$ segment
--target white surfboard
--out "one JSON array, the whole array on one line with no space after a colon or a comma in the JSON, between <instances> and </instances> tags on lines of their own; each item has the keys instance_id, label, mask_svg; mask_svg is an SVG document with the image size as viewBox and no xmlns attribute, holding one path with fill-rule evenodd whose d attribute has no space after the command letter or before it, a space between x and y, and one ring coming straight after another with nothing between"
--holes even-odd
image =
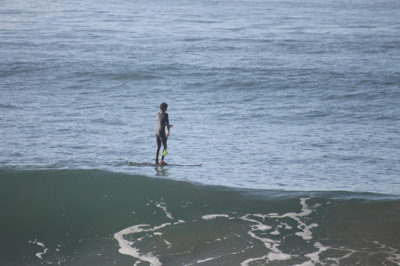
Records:
<instances>
[{"instance_id":1,"label":"white surfboard","mask_svg":"<svg viewBox=\"0 0 400 266\"><path fill-rule=\"evenodd\" d=\"M174 163L162 165L161 164L157 164L145 162L134 162L128 161L127 160L126 165L133 166L149 166L156 167L161 166L159 167L170 166L185 166L190 167L188 166L199 167L203 165L201 164L174 164Z\"/></svg>"}]
</instances>

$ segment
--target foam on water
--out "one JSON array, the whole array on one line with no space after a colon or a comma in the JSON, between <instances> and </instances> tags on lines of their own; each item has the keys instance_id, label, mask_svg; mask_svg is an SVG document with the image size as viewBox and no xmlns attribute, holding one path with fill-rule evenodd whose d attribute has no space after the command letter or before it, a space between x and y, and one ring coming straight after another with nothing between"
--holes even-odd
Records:
<instances>
[{"instance_id":1,"label":"foam on water","mask_svg":"<svg viewBox=\"0 0 400 266\"><path fill-rule=\"evenodd\" d=\"M212 220L220 217L223 218L230 218L234 219L235 218L231 217L227 214L210 214L206 215L203 215L202 218L204 220Z\"/></svg>"},{"instance_id":2,"label":"foam on water","mask_svg":"<svg viewBox=\"0 0 400 266\"><path fill-rule=\"evenodd\" d=\"M264 246L266 255L259 257L251 257L246 259L239 264L244 265L249 265L254 262L260 262L264 261L266 263L278 260L288 260L292 258L292 255L286 253L279 249L282 240L271 239L262 235L274 228L270 225L265 223L273 219L274 220L289 218L298 223L297 229L301 230L295 233L297 235L308 241L313 239L311 229L319 225L313 223L308 225L301 220L312 213L313 209L306 204L307 198L300 198L301 212L297 213L292 212L279 215L275 213L265 214L247 214L239 217L235 217L227 214L212 214L202 215L201 220L210 221L217 219L224 219L241 221L245 221L251 229L247 233L253 240L260 241ZM135 243L152 236L148 234L141 238L137 238L131 241L125 240L128 236L132 238L136 234L143 232L153 232L152 235L161 237L162 233L157 231L166 227L184 223L186 221L180 220L174 223L166 223L159 226L150 227L148 224L140 225L135 225L127 228L115 233L114 237L118 242L121 248L119 250L121 254L129 255L139 260L148 262L152 265L159 265L160 262L156 255L148 253L144 254L140 253L138 248L135 247ZM317 242L313 245L319 250L305 255L310 260L300 265L306 266L319 262L319 254L329 249ZM285 228L287 230L292 228L285 222L280 222L276 227L274 231L268 233L271 235L280 235L279 229ZM165 215L168 219L173 219L165 204L157 203L155 206L162 209ZM221 258L222 256L212 257L202 259L198 259L197 263L210 261ZM244 250L229 253L232 255L245 252L250 247L246 247ZM163 241L167 244L169 249L174 244L164 239ZM217 242L228 239L215 238Z\"/></svg>"},{"instance_id":3,"label":"foam on water","mask_svg":"<svg viewBox=\"0 0 400 266\"><path fill-rule=\"evenodd\" d=\"M162 233L157 231L166 227L184 223L184 220L179 220L173 223L166 223L156 226L152 227L147 224L143 224L131 226L120 231L114 234L115 241L116 239L120 247L119 252L123 254L131 256L138 260L135 265L141 262L148 262L150 265L155 266L162 265L158 258L150 252L145 254L141 253L139 249L134 246L135 242L139 242L148 237L155 236L162 238ZM175 220L172 216L167 210L165 203L156 203L155 206L163 210L165 215L168 219ZM141 232L150 233L140 238L137 238L131 241L126 240L124 237L129 235L131 237ZM164 239L163 238L164 243L169 247L166 248L171 248L171 243Z\"/></svg>"},{"instance_id":4,"label":"foam on water","mask_svg":"<svg viewBox=\"0 0 400 266\"><path fill-rule=\"evenodd\" d=\"M269 251L267 255L257 258L250 258L240 264L243 265L249 265L250 262L259 261L271 262L277 260L289 260L292 256L283 252L279 249L280 241L267 238L260 237L255 234L254 231L268 231L274 228L273 227L265 224L253 219L248 218L249 215L246 215L240 218L242 219L256 224L252 226L252 230L248 232L250 236L263 242L265 246ZM275 219L283 219L288 217L296 221L298 224L297 228L301 230L300 232L296 232L295 234L302 237L305 240L312 240L312 233L310 229L319 226L315 223L307 225L299 218L310 215L312 213L312 209L305 203L308 198L301 198L300 203L302 207L300 213L288 213L281 215L277 215L276 213L264 214L256 214L250 215L255 217L262 218L262 220ZM280 235L280 231L277 229L285 227L285 230L292 227L288 227L286 223L279 223L274 231L270 232L271 235Z\"/></svg>"},{"instance_id":5,"label":"foam on water","mask_svg":"<svg viewBox=\"0 0 400 266\"><path fill-rule=\"evenodd\" d=\"M164 212L167 218L172 220L174 219L171 214L171 212L170 214L167 210L167 208L164 204L166 203L159 203L155 205L157 206L155 207L161 208Z\"/></svg>"},{"instance_id":6,"label":"foam on water","mask_svg":"<svg viewBox=\"0 0 400 266\"><path fill-rule=\"evenodd\" d=\"M398 197L373 194L334 192L299 192L239 190L225 187L212 187L174 181L163 178L154 178L95 170L62 170L16 171L2 169L0 173L0 194L2 203L1 212L8 218L0 220L0 226L3 230L3 239L0 251L0 264L9 265L71 264L107 266L115 264L186 265L207 264L248 265L261 264L310 265L400 264L400 253L398 241L399 207L400 202ZM15 198L15 190L25 196L21 199Z\"/></svg>"},{"instance_id":7,"label":"foam on water","mask_svg":"<svg viewBox=\"0 0 400 266\"><path fill-rule=\"evenodd\" d=\"M35 253L35 256L41 260L43 260L43 257L42 256L46 254L48 252L48 248L43 244L45 243L39 242L39 241L35 239L36 240L31 240L27 242L29 243L36 244L38 246L43 248L43 251L41 252Z\"/></svg>"},{"instance_id":8,"label":"foam on water","mask_svg":"<svg viewBox=\"0 0 400 266\"><path fill-rule=\"evenodd\" d=\"M114 238L118 241L120 247L119 252L122 254L128 255L138 259L139 261L143 261L148 262L152 265L162 265L160 261L154 256L150 253L145 254L141 254L138 249L132 246L133 242L125 240L123 236L130 234L134 234L140 232L146 231L146 232L155 230L154 228L146 229L148 230L141 228L144 227L149 227L149 225L144 224L142 225L138 225L129 227L122 230L114 234Z\"/></svg>"},{"instance_id":9,"label":"foam on water","mask_svg":"<svg viewBox=\"0 0 400 266\"><path fill-rule=\"evenodd\" d=\"M243 224L249 230L242 232L236 232L235 234L223 236L215 236L213 240L207 240L207 244L221 243L222 247L233 239L237 241L244 238L243 234L247 234L251 239L246 241L253 244L244 245L242 248L234 248L217 256L207 256L202 258L198 258L193 254L192 263L190 260L185 262L186 265L190 265L221 260L230 256L238 256L243 258L239 264L243 266L258 263L268 264L277 261L286 261L298 266L307 266L330 263L332 265L340 265L342 261L349 259L356 253L361 253L370 254L369 252L361 250L356 250L343 247L336 247L322 244L319 240L313 240L313 229L319 226L317 223L307 222L309 218L317 208L323 207L322 204L309 205L307 202L313 198L300 198L299 201L301 208L299 212L289 212L281 214L273 213L248 213L239 217L233 213L227 214L215 214L211 213L203 215L199 218L207 223L216 221ZM146 261L153 265L160 263L159 256L163 257L164 252L160 250L152 254L146 253L143 255L135 245L140 244L139 242L143 240L152 241L151 238L156 237L160 238L165 237L163 233L158 231L178 225L186 224L191 227L197 227L202 225L197 221L187 221L179 220L172 223L166 223L159 226L150 227L149 225L135 225L127 228L115 234L115 238L118 242L121 248L119 253L129 255L140 261ZM301 254L284 251L287 250L285 238L291 235L296 236L302 239L305 245L310 247L310 252ZM394 263L399 263L400 254L398 249L391 248L376 242L378 248L387 255L386 260ZM170 251L169 256L174 254L178 256L187 252L193 252L188 250L186 246L181 246L170 239L163 239ZM253 247L258 242L264 246L264 251L262 256L251 256ZM167 210L167 206L164 202L161 209L167 219L173 219L171 213ZM151 234L146 234L140 238L135 238L135 235L141 232L153 233ZM303 262L299 263L293 263L302 257ZM160 203L155 203L156 207L160 208ZM175 228L179 231L183 229ZM129 237L130 241L125 239Z\"/></svg>"}]
</instances>

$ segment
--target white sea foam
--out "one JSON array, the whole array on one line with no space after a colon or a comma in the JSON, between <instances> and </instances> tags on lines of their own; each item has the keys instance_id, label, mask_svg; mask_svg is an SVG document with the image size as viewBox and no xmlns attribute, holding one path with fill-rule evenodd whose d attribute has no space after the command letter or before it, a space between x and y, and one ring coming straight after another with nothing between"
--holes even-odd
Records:
<instances>
[{"instance_id":1,"label":"white sea foam","mask_svg":"<svg viewBox=\"0 0 400 266\"><path fill-rule=\"evenodd\" d=\"M209 262L209 261L223 258L224 257L232 257L230 256L235 255L240 253L244 253L248 248L243 249L245 250L237 251L225 254L215 257L211 257L203 259L200 259L198 260L194 263L185 264L186 266L197 265L201 263ZM225 237L224 239L226 239ZM215 262L214 264L216 264ZM208 265L207 263L206 265Z\"/></svg>"},{"instance_id":2,"label":"white sea foam","mask_svg":"<svg viewBox=\"0 0 400 266\"><path fill-rule=\"evenodd\" d=\"M210 220L218 218L218 217L229 218L230 216L226 214L210 214L206 215L203 215L202 218L204 220Z\"/></svg>"},{"instance_id":3,"label":"white sea foam","mask_svg":"<svg viewBox=\"0 0 400 266\"><path fill-rule=\"evenodd\" d=\"M325 251L329 248L324 246L318 242L317 241L314 245L314 247L318 249L317 251L304 255L310 259L310 260L305 262L301 264L297 264L296 266L313 266L317 264L324 264L320 261L319 257L320 253L324 252Z\"/></svg>"},{"instance_id":4,"label":"white sea foam","mask_svg":"<svg viewBox=\"0 0 400 266\"><path fill-rule=\"evenodd\" d=\"M374 241L374 243L380 247L380 248L388 251L384 252L389 254L389 257L388 255L387 260L398 265L400 265L400 250L398 249L393 248L383 244L377 241Z\"/></svg>"},{"instance_id":5,"label":"white sea foam","mask_svg":"<svg viewBox=\"0 0 400 266\"><path fill-rule=\"evenodd\" d=\"M300 212L290 212L282 214L275 213L261 214L247 214L239 217L239 219L250 223L250 229L247 233L252 238L262 242L268 251L266 255L247 259L241 262L241 266L249 265L254 262L261 261L269 262L281 260L288 260L292 258L292 255L284 252L280 249L282 239L270 239L261 233L269 231L269 235L280 235L281 233L278 228L289 230L294 228L282 220L284 219L291 219L297 223L297 228L301 230L293 233L306 241L313 240L312 229L319 226L317 223L313 223L307 224L303 219L313 213L313 209L322 205L315 204L312 208L306 203L309 198L300 198L300 204L301 208ZM329 247L323 246L321 243L317 242L313 244L317 251L305 255L309 260L303 263L302 266L310 265L314 265L317 263L321 263L319 257L321 253L326 251ZM216 219L217 217L235 219L226 214L211 214L209 215L205 215L201 218L205 220ZM272 221L280 223L274 227L272 225L264 223L267 221Z\"/></svg>"},{"instance_id":6,"label":"white sea foam","mask_svg":"<svg viewBox=\"0 0 400 266\"><path fill-rule=\"evenodd\" d=\"M246 240L248 244L246 248L218 256L212 255L198 258L184 265L209 264L213 260L222 259L226 256L230 256L241 253L243 258L239 265L245 266L257 264L272 264L278 260L289 265L306 266L310 266L318 264L327 265L339 265L345 260L350 258L354 253L361 253L369 256L368 251L364 250L352 250L347 248L327 246L317 240L313 241L313 228L319 227L317 223L311 221L310 216L317 207L322 206L318 204L310 205L308 203L309 198L300 198L300 202L301 209L297 212L290 212L281 214L275 213L259 214L261 213L250 213L240 216L235 216L222 213L202 215L200 219L211 222L216 219L224 219L235 220L242 226L243 224L249 227L245 232L249 235L251 240ZM134 225L115 233L114 237L118 242L120 246L119 253L131 256L137 259L135 265L141 265L141 263L147 263L151 265L161 265L160 258L152 252L140 250L138 243L145 240L153 241L154 239L166 249L170 249L174 244L165 239L163 229L172 226L186 222L182 220L174 220L165 203L154 203L152 205L164 211L166 219L173 220L159 225L153 226L146 224ZM288 253L283 247L287 236L292 237L299 237L303 240L305 245L311 246L312 250L307 254L302 254ZM387 246L378 242L374 242L382 251L381 253L386 255L386 262L400 265L400 259L399 250ZM259 245L256 243L261 243L265 248L265 253L257 256L246 256L246 253ZM213 240L205 242L208 244L219 246L231 237L221 235L216 235ZM193 247L189 249L185 246L185 250L180 250L174 251L173 255L189 254L193 251ZM335 251L333 256L329 257L329 250ZM243 237L238 233L230 235L237 237ZM295 261L301 257L304 262ZM276 237L283 233L284 237ZM194 223L199 220L193 220Z\"/></svg>"},{"instance_id":7,"label":"white sea foam","mask_svg":"<svg viewBox=\"0 0 400 266\"><path fill-rule=\"evenodd\" d=\"M42 256L46 254L48 252L48 248L46 247L45 247L44 243L40 242L36 239L32 240L34 241L28 241L28 243L36 244L36 245L41 247L44 248L42 252L35 253L35 256L42 260L43 258Z\"/></svg>"},{"instance_id":8,"label":"white sea foam","mask_svg":"<svg viewBox=\"0 0 400 266\"><path fill-rule=\"evenodd\" d=\"M335 258L331 257L328 257L324 260L328 261L332 261L335 262L331 265L340 265L340 261L348 258L356 252L357 251L345 248L340 248L326 247L329 249L337 250L347 252L347 254L343 255L343 256Z\"/></svg>"},{"instance_id":9,"label":"white sea foam","mask_svg":"<svg viewBox=\"0 0 400 266\"><path fill-rule=\"evenodd\" d=\"M209 261L216 259L217 258L210 257L212 258L200 259L202 260L197 260L196 263L201 263Z\"/></svg>"},{"instance_id":10,"label":"white sea foam","mask_svg":"<svg viewBox=\"0 0 400 266\"><path fill-rule=\"evenodd\" d=\"M285 229L289 230L292 229L292 226L287 225L289 224L283 223L281 224L283 224Z\"/></svg>"},{"instance_id":11,"label":"white sea foam","mask_svg":"<svg viewBox=\"0 0 400 266\"><path fill-rule=\"evenodd\" d=\"M304 230L300 232L296 232L296 236L297 235L301 237L305 240L311 240L312 238L312 234L311 229L315 227L318 227L318 224L314 223L313 223L309 225L305 225L304 223L300 223L299 227L297 228L302 229Z\"/></svg>"},{"instance_id":12,"label":"white sea foam","mask_svg":"<svg viewBox=\"0 0 400 266\"><path fill-rule=\"evenodd\" d=\"M301 211L300 213L291 212L280 215L278 213L260 214L247 214L241 217L241 219L252 223L251 229L248 233L251 237L264 243L265 247L270 250L268 254L264 256L255 258L250 258L242 262L241 265L247 265L252 262L262 260L270 261L281 260L287 260L292 258L292 256L283 252L279 249L280 245L280 240L274 240L264 237L258 236L255 232L259 231L264 232L273 229L273 227L265 224L255 219L249 218L252 217L262 218L263 221L270 219L275 219L279 221L280 219L289 218L297 222L297 228L302 230L294 234L305 240L312 240L312 233L311 229L319 226L316 223L308 224L302 221L302 218L311 214L312 210L307 204L308 198L300 198ZM318 260L317 256L322 252L326 250L325 247L318 243L318 253L307 254L312 258L309 260ZM276 227L280 228L291 229L293 228L286 223L282 222ZM276 229L269 233L272 235L279 235L280 231Z\"/></svg>"},{"instance_id":13,"label":"white sea foam","mask_svg":"<svg viewBox=\"0 0 400 266\"><path fill-rule=\"evenodd\" d=\"M156 257L152 254L151 253L141 254L138 249L133 246L134 243L125 239L124 236L141 232L156 230L153 228L145 229L145 227L149 227L149 225L145 224L141 224L139 225L135 225L124 229L114 234L114 238L118 241L120 247L119 252L122 254L128 255L138 259L138 260L142 261L147 262L151 265L155 266L162 265L158 258Z\"/></svg>"},{"instance_id":14,"label":"white sea foam","mask_svg":"<svg viewBox=\"0 0 400 266\"><path fill-rule=\"evenodd\" d=\"M247 259L240 263L241 266L246 266L255 261L262 260L266 260L267 256L262 256L264 257L255 258L251 258Z\"/></svg>"},{"instance_id":15,"label":"white sea foam","mask_svg":"<svg viewBox=\"0 0 400 266\"><path fill-rule=\"evenodd\" d=\"M261 260L267 260L271 261L278 260L286 260L291 258L291 255L283 252L278 248L280 245L280 241L258 236L255 232L259 231L264 232L272 229L273 228L269 225L264 224L257 220L249 218L249 216L264 217L264 215L257 214L255 215L247 214L243 216L242 215L241 219L252 223L251 230L247 232L251 237L258 240L262 242L266 248L271 251L266 255L261 257L248 259L242 262L241 265L247 265L251 262Z\"/></svg>"},{"instance_id":16,"label":"white sea foam","mask_svg":"<svg viewBox=\"0 0 400 266\"><path fill-rule=\"evenodd\" d=\"M319 226L315 223L308 225L307 224L303 222L301 218L309 215L312 213L312 209L308 206L306 202L309 198L300 198L300 203L302 207L300 213L296 213L292 212L281 215L279 215L275 213L267 214L266 217L273 218L281 219L282 218L290 218L296 221L298 224L297 228L302 230L299 232L295 232L296 235L301 237L305 240L311 240L312 238L312 234L311 229ZM292 228L285 223L285 228L290 229Z\"/></svg>"},{"instance_id":17,"label":"white sea foam","mask_svg":"<svg viewBox=\"0 0 400 266\"><path fill-rule=\"evenodd\" d=\"M134 264L136 265L141 262L148 262L150 265L155 266L161 265L161 263L157 257L151 252L145 253L141 253L139 249L133 245L136 243L141 241L146 238L149 238L153 236L157 236L161 237L162 233L158 231L168 226L177 225L177 224L186 223L182 220L178 220L172 223L171 222L162 224L157 226L151 227L147 224L134 225L124 229L114 234L114 238L118 241L120 247L119 252L123 254L131 256L139 260ZM124 238L128 235L132 235L143 232L147 232L151 234L138 238L134 241L129 241ZM165 207L163 203L159 203L154 206L162 209L168 219L174 219L168 211L166 205ZM172 246L171 243L164 239L162 240L166 243L169 249Z\"/></svg>"},{"instance_id":18,"label":"white sea foam","mask_svg":"<svg viewBox=\"0 0 400 266\"><path fill-rule=\"evenodd\" d=\"M280 231L276 230L269 233L272 235L280 235L281 234Z\"/></svg>"},{"instance_id":19,"label":"white sea foam","mask_svg":"<svg viewBox=\"0 0 400 266\"><path fill-rule=\"evenodd\" d=\"M167 207L166 208L165 203L159 203L155 205L156 207L161 208L164 212L167 218L171 219L172 220L174 219L171 214L172 213L168 212Z\"/></svg>"},{"instance_id":20,"label":"white sea foam","mask_svg":"<svg viewBox=\"0 0 400 266\"><path fill-rule=\"evenodd\" d=\"M364 259L370 256L379 255L385 256L384 261L381 265L386 265L392 263L396 265L400 265L400 250L395 248L390 247L377 241L372 242L380 247L378 250L374 249L371 253L368 249L357 250L344 247L338 247L324 246L318 242L314 246L320 250L306 255L305 256L310 258L310 261L305 262L307 263L299 264L302 266L315 265L314 262L318 262L319 258L319 254L327 250L334 250L338 252L345 253L345 254L339 257L325 257L324 260L318 263L323 264L329 261L329 265L341 265L342 263L341 261L349 258L355 254L364 258ZM360 261L357 262L360 263Z\"/></svg>"},{"instance_id":21,"label":"white sea foam","mask_svg":"<svg viewBox=\"0 0 400 266\"><path fill-rule=\"evenodd\" d=\"M253 262L262 260L266 261L287 260L293 257L292 256L283 252L279 248L280 244L280 240L275 240L260 236L259 233L269 231L273 229L273 227L258 220L259 217L264 221L272 218L277 220L287 218L293 219L298 224L297 228L302 230L300 232L296 232L295 234L305 240L312 240L312 234L311 229L319 226L316 223L308 224L302 221L302 218L311 214L312 210L307 204L306 202L308 198L300 198L301 212L297 213L291 212L281 215L277 213L261 214L246 214L239 218L242 220L251 223L250 230L248 233L253 239L260 240L269 251L267 255L259 257L246 259L240 265L248 265ZM319 248L317 252L308 254L311 261L317 261L321 252L326 251L325 247L319 243L315 246ZM202 220L210 220L218 218L223 218L236 219L226 214L211 214L207 215L203 215ZM285 228L287 231L293 228L286 223L282 221L276 228ZM280 235L280 231L276 229L270 232L271 235ZM318 208L318 205L313 206Z\"/></svg>"},{"instance_id":22,"label":"white sea foam","mask_svg":"<svg viewBox=\"0 0 400 266\"><path fill-rule=\"evenodd\" d=\"M172 245L170 242L164 239L163 240L164 242L167 246L167 248L170 248Z\"/></svg>"}]
</instances>

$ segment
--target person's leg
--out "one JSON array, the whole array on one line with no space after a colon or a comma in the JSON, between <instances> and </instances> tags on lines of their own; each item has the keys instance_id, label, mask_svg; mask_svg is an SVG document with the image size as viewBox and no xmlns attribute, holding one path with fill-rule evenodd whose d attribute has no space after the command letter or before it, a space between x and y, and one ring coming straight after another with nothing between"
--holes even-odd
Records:
<instances>
[{"instance_id":1,"label":"person's leg","mask_svg":"<svg viewBox=\"0 0 400 266\"><path fill-rule=\"evenodd\" d=\"M165 134L162 136L161 135L161 139L163 146L163 151L166 150L167 150L167 138ZM161 164L166 164L164 161L164 157L166 156L162 156L161 159Z\"/></svg>"},{"instance_id":2,"label":"person's leg","mask_svg":"<svg viewBox=\"0 0 400 266\"><path fill-rule=\"evenodd\" d=\"M156 153L155 164L159 164L158 160L159 156L159 152L161 147L161 140L160 136L157 136L156 134L156 140L157 144Z\"/></svg>"}]
</instances>

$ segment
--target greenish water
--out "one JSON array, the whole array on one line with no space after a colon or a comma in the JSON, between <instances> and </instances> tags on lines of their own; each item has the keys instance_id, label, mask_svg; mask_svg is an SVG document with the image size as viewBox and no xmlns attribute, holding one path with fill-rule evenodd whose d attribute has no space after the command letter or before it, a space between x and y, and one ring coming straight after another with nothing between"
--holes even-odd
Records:
<instances>
[{"instance_id":1,"label":"greenish water","mask_svg":"<svg viewBox=\"0 0 400 266\"><path fill-rule=\"evenodd\" d=\"M265 190L234 189L223 187L207 186L169 180L95 170L69 170L11 171L1 170L0 175L0 208L3 218L0 222L2 230L0 241L0 264L5 265L44 265L48 264L75 265L157 265L196 265L202 263L206 265L261 265L265 264L280 265L306 265L310 264L349 265L376 265L380 264L395 265L400 263L399 243L400 201L398 197L364 193L334 192L292 192Z\"/></svg>"}]
</instances>

